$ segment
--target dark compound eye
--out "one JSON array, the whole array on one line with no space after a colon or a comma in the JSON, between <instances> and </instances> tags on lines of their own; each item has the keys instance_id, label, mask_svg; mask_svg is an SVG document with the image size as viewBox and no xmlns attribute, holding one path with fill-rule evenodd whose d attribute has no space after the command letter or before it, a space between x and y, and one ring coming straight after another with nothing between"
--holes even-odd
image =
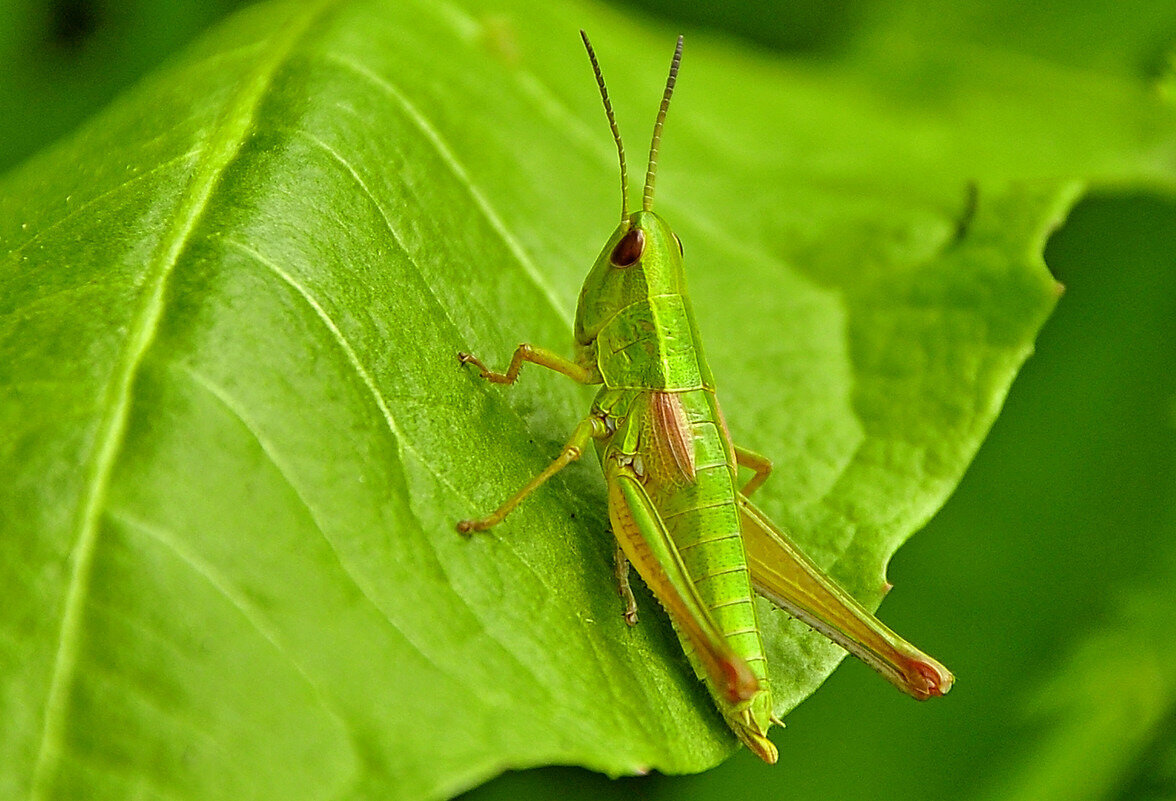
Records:
<instances>
[{"instance_id":1,"label":"dark compound eye","mask_svg":"<svg viewBox=\"0 0 1176 801\"><path fill-rule=\"evenodd\" d=\"M680 255L684 255L684 250L682 242L675 232L673 235L679 249Z\"/></svg>"},{"instance_id":2,"label":"dark compound eye","mask_svg":"<svg viewBox=\"0 0 1176 801\"><path fill-rule=\"evenodd\" d=\"M645 236L642 230L638 228L633 228L617 244L610 257L610 261L614 266L623 268L630 266L639 260L642 256L645 244Z\"/></svg>"}]
</instances>

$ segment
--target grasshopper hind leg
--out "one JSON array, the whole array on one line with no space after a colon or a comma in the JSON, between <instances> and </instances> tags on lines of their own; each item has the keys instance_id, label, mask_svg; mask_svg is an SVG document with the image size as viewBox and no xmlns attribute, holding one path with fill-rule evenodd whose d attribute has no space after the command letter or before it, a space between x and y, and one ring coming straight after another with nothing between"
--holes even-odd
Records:
<instances>
[{"instance_id":1,"label":"grasshopper hind leg","mask_svg":"<svg viewBox=\"0 0 1176 801\"><path fill-rule=\"evenodd\" d=\"M615 574L618 584L618 590L624 605L623 617L629 626L635 626L638 622L638 606L629 579L630 563L618 541L614 553L614 566Z\"/></svg>"}]
</instances>

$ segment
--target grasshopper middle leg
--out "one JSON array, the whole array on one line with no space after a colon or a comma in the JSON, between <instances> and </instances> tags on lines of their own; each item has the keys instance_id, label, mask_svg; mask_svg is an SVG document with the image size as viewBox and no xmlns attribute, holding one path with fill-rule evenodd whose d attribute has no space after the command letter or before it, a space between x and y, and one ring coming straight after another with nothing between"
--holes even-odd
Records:
<instances>
[{"instance_id":1,"label":"grasshopper middle leg","mask_svg":"<svg viewBox=\"0 0 1176 801\"><path fill-rule=\"evenodd\" d=\"M755 475L741 488L740 493L745 496L749 496L764 483L771 473L773 468L771 460L765 456L735 444L734 449L737 463L754 471Z\"/></svg>"},{"instance_id":2,"label":"grasshopper middle leg","mask_svg":"<svg viewBox=\"0 0 1176 801\"><path fill-rule=\"evenodd\" d=\"M603 421L596 417L590 417L580 422L557 458L515 494L489 515L478 519L460 521L457 525L457 530L462 533L467 533L486 530L499 523L525 498L570 463L579 459L593 438L605 436L609 433Z\"/></svg>"}]
</instances>

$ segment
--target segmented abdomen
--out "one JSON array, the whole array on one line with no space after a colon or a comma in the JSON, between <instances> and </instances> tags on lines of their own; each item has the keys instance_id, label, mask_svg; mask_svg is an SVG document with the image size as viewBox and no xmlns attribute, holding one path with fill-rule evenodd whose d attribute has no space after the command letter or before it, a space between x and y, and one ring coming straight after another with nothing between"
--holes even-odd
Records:
<instances>
[{"instance_id":1,"label":"segmented abdomen","mask_svg":"<svg viewBox=\"0 0 1176 801\"><path fill-rule=\"evenodd\" d=\"M645 465L645 486L681 555L688 572L710 612L735 654L746 660L763 689L767 689L766 660L763 651L736 503L736 480L734 456L720 419L715 395L706 389L674 393L650 393L638 448ZM685 465L681 456L684 445L692 453L691 465Z\"/></svg>"}]
</instances>

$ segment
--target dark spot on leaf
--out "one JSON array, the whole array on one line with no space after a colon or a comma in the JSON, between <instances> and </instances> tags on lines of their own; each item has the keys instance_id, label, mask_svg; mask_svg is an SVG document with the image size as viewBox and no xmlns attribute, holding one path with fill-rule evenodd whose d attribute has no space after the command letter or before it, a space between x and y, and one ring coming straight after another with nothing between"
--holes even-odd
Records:
<instances>
[{"instance_id":1,"label":"dark spot on leaf","mask_svg":"<svg viewBox=\"0 0 1176 801\"><path fill-rule=\"evenodd\" d=\"M967 236L969 229L976 212L978 203L978 186L974 180L967 184L963 209L957 219L954 243L959 243Z\"/></svg>"},{"instance_id":2,"label":"dark spot on leaf","mask_svg":"<svg viewBox=\"0 0 1176 801\"><path fill-rule=\"evenodd\" d=\"M94 0L52 0L48 7L48 34L52 43L62 48L75 49L83 47L101 25L103 16L100 4Z\"/></svg>"}]
</instances>

